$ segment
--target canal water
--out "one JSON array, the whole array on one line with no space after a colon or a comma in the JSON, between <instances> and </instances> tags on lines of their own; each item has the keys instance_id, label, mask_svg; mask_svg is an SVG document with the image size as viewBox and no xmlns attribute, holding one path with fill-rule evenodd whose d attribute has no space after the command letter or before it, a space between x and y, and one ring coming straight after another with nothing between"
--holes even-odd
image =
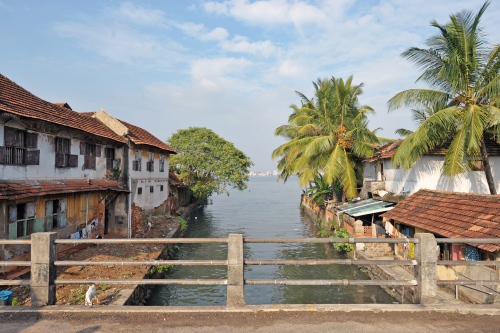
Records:
<instances>
[{"instance_id":1,"label":"canal water","mask_svg":"<svg viewBox=\"0 0 500 333\"><path fill-rule=\"evenodd\" d=\"M241 234L245 237L273 238L277 237L290 238L313 238L316 232L314 222L300 211L300 196L302 191L296 178L289 179L285 184L278 182L276 177L250 177L248 189L242 192L232 191L230 196L222 195L213 197L213 204L198 210L192 214L188 222L188 233L186 237L195 238L224 238L231 233ZM245 302L250 305L259 304L347 304L392 303L396 301L376 286L262 286L245 286ZM362 272L353 266L344 265L294 266L250 266L245 268L245 279L370 279ZM155 287L148 305L182 306L193 305L226 305L226 286L210 286L169 285ZM330 244L245 244L245 259L318 259L343 258L342 254L334 250ZM179 246L176 260L227 260L227 244L183 244ZM174 266L169 275L171 279L227 279L227 266Z\"/></svg>"}]
</instances>

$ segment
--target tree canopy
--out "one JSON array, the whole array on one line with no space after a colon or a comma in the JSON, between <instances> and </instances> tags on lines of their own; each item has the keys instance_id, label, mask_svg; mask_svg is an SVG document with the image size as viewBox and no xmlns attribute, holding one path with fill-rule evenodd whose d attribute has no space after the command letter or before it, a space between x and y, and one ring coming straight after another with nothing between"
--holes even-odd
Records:
<instances>
[{"instance_id":1,"label":"tree canopy","mask_svg":"<svg viewBox=\"0 0 500 333\"><path fill-rule=\"evenodd\" d=\"M420 126L413 132L407 132L408 136L398 149L393 157L393 164L408 169L424 154L445 143L449 143L442 170L443 175L451 176L475 169L478 161L482 162L491 194L497 194L486 149L485 137L500 139L500 110L498 106L500 99L500 45L489 46L480 26L480 20L490 3L486 2L476 14L465 10L450 16L450 22L444 25L434 21L430 24L437 29L438 33L427 40L428 49L412 47L401 55L418 66L422 74L416 80L426 82L431 89L409 89L396 94L389 102L389 111L403 106L420 108L431 106L440 106L421 118Z\"/></svg>"},{"instance_id":2,"label":"tree canopy","mask_svg":"<svg viewBox=\"0 0 500 333\"><path fill-rule=\"evenodd\" d=\"M178 152L176 155L172 155L170 159L170 170L178 174L180 179L186 183L198 203L207 204L210 197L214 193L218 194L225 193L229 195L228 187L239 190L246 190L249 172L249 169L253 164L249 157L239 150L230 142L225 140L209 129L197 127L191 127L188 129L179 130L168 139L167 143Z\"/></svg>"},{"instance_id":3,"label":"tree canopy","mask_svg":"<svg viewBox=\"0 0 500 333\"><path fill-rule=\"evenodd\" d=\"M368 129L367 113L375 113L371 107L360 105L358 98L362 93L363 84L354 85L352 76L345 80L341 78L319 79L313 83L315 88L315 96L311 99L298 92L297 93L301 98L301 106L292 105L292 113L289 118L288 123L277 128L275 134L289 140L274 150L272 157L279 158L278 168L281 173L280 178L285 180L289 175L298 175L302 186L316 179L319 173L328 184L339 183L347 199L357 196L357 184L362 176L362 159L373 156L374 150L374 144L379 142L374 132Z\"/></svg>"}]
</instances>

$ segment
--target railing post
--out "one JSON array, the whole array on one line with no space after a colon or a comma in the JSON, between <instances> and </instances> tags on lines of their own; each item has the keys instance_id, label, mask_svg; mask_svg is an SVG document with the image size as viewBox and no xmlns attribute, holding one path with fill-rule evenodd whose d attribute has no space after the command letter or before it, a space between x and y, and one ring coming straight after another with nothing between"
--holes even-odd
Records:
<instances>
[{"instance_id":1,"label":"railing post","mask_svg":"<svg viewBox=\"0 0 500 333\"><path fill-rule=\"evenodd\" d=\"M55 284L56 274L56 269L54 263L57 257L56 252L56 246L54 243L58 233L50 232L43 232L41 233L33 233L31 237L31 302L32 306L37 306L54 305L56 301L56 288Z\"/></svg>"},{"instance_id":2,"label":"railing post","mask_svg":"<svg viewBox=\"0 0 500 333\"><path fill-rule=\"evenodd\" d=\"M434 304L436 299L437 281L437 253L436 255L437 243L433 234L427 233L416 233L414 237L420 241L415 244L414 252L417 262L417 266L415 266L415 277L417 282L416 291L416 303L423 304Z\"/></svg>"},{"instance_id":3,"label":"railing post","mask_svg":"<svg viewBox=\"0 0 500 333\"><path fill-rule=\"evenodd\" d=\"M226 307L240 307L245 306L244 295L244 270L243 259L243 236L240 234L230 234L228 237L228 253L227 294Z\"/></svg>"}]
</instances>

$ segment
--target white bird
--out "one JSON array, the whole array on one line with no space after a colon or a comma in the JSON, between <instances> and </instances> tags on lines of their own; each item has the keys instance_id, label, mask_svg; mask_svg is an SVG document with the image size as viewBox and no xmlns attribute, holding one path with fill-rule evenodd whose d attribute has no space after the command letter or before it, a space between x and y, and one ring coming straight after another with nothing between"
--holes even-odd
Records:
<instances>
[{"instance_id":1,"label":"white bird","mask_svg":"<svg viewBox=\"0 0 500 333\"><path fill-rule=\"evenodd\" d=\"M152 224L149 220L147 223L149 230L151 230L152 226Z\"/></svg>"},{"instance_id":2,"label":"white bird","mask_svg":"<svg viewBox=\"0 0 500 333\"><path fill-rule=\"evenodd\" d=\"M85 306L91 306L93 305L93 301L92 300L96 295L96 288L95 284L92 284L88 289L85 296Z\"/></svg>"}]
</instances>

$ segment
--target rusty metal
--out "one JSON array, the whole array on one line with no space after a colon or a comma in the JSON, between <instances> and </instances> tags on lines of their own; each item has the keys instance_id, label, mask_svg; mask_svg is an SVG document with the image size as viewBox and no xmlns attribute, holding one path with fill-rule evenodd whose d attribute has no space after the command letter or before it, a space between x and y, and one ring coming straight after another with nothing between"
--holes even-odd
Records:
<instances>
[{"instance_id":1,"label":"rusty metal","mask_svg":"<svg viewBox=\"0 0 500 333\"><path fill-rule=\"evenodd\" d=\"M11 286L16 286L25 285L29 286L31 282L29 279L23 280L4 280L0 279L0 285Z\"/></svg>"},{"instance_id":2,"label":"rusty metal","mask_svg":"<svg viewBox=\"0 0 500 333\"><path fill-rule=\"evenodd\" d=\"M164 265L187 266L226 266L228 262L227 260L158 260L150 261L152 260L142 261L133 261L130 260L126 261L56 261L53 263L57 266L124 266L157 266Z\"/></svg>"},{"instance_id":3,"label":"rusty metal","mask_svg":"<svg viewBox=\"0 0 500 333\"><path fill-rule=\"evenodd\" d=\"M77 284L116 285L169 285L173 284L186 285L227 285L227 279L155 279L133 280L83 280L76 279L72 280L55 280L55 283L59 285Z\"/></svg>"},{"instance_id":4,"label":"rusty metal","mask_svg":"<svg viewBox=\"0 0 500 333\"><path fill-rule=\"evenodd\" d=\"M296 260L244 260L245 265L332 265L336 264L341 265L393 265L416 266L418 261L414 260L362 260L340 259L300 259Z\"/></svg>"},{"instance_id":5,"label":"rusty metal","mask_svg":"<svg viewBox=\"0 0 500 333\"><path fill-rule=\"evenodd\" d=\"M72 239L59 239L55 240L55 244L146 244L144 243L153 244L214 244L221 243L219 244L227 243L227 238L139 238L137 239Z\"/></svg>"},{"instance_id":6,"label":"rusty metal","mask_svg":"<svg viewBox=\"0 0 500 333\"><path fill-rule=\"evenodd\" d=\"M0 261L0 266L6 267L11 266L31 266L31 262L29 261Z\"/></svg>"},{"instance_id":7,"label":"rusty metal","mask_svg":"<svg viewBox=\"0 0 500 333\"><path fill-rule=\"evenodd\" d=\"M339 280L281 280L277 279L275 280L245 280L245 285L296 285L300 286L304 285L317 286L340 285L370 286L393 285L415 286L418 283L414 280L345 280L347 279Z\"/></svg>"}]
</instances>

